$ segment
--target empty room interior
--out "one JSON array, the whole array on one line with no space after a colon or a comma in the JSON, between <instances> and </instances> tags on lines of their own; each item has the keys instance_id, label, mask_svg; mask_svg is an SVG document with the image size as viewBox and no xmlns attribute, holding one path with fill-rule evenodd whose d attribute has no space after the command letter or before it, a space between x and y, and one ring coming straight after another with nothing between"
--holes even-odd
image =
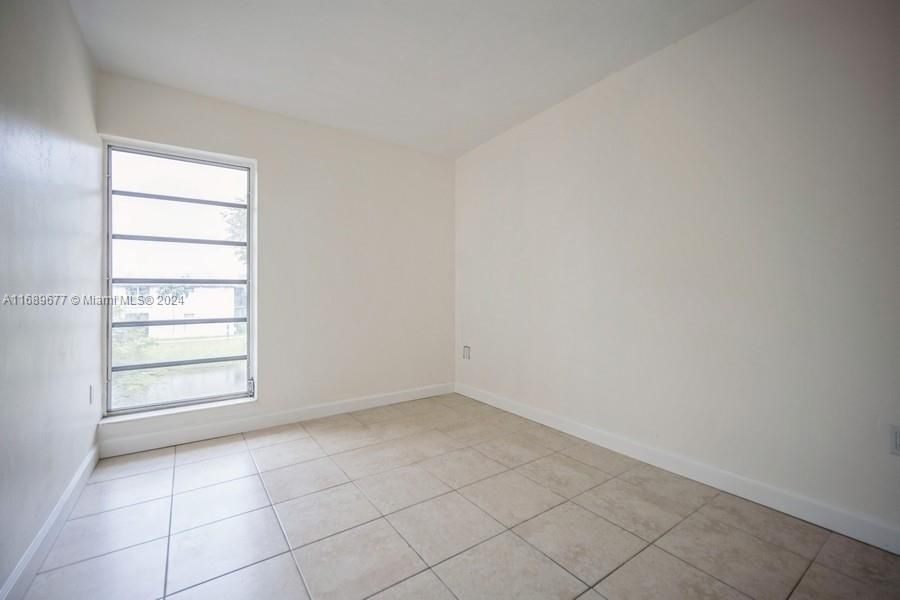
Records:
<instances>
[{"instance_id":1,"label":"empty room interior","mask_svg":"<svg viewBox=\"0 0 900 600\"><path fill-rule=\"evenodd\" d=\"M900 600L900 0L0 0L0 600L797 600Z\"/></svg>"}]
</instances>

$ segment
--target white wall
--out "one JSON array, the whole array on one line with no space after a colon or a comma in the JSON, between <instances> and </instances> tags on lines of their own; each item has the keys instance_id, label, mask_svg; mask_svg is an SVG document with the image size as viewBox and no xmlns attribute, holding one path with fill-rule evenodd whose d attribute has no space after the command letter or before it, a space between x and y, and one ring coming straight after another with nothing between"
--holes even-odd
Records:
<instances>
[{"instance_id":1,"label":"white wall","mask_svg":"<svg viewBox=\"0 0 900 600\"><path fill-rule=\"evenodd\" d=\"M105 442L121 437L143 436L141 445L149 447L174 438L156 433L199 428L185 437L229 430L243 423L266 424L291 410L295 419L304 407L453 382L454 267L453 262L453 162L341 131L238 106L137 80L102 73L98 80L98 124L100 133L256 159L258 163L258 365L258 402L139 422L131 421L102 427L103 451L114 452L116 447L138 448L132 443L120 445Z\"/></svg>"},{"instance_id":2,"label":"white wall","mask_svg":"<svg viewBox=\"0 0 900 600\"><path fill-rule=\"evenodd\" d=\"M900 424L900 198L898 194L898 3L891 0L762 0L599 83L479 147L456 161L457 358L464 344L472 346L471 361L456 360L457 382L470 392L517 403L526 411L555 415L574 425L588 426L613 444L736 488L896 551L900 548L900 456L890 455L890 424Z\"/></svg>"},{"instance_id":3,"label":"white wall","mask_svg":"<svg viewBox=\"0 0 900 600\"><path fill-rule=\"evenodd\" d=\"M100 146L94 122L92 68L67 1L61 0L0 2L0 294L100 293L102 260ZM93 446L100 402L89 405L89 386L101 381L101 316L98 308L74 307L17 307L0 304L0 561L0 586L8 579Z\"/></svg>"}]
</instances>

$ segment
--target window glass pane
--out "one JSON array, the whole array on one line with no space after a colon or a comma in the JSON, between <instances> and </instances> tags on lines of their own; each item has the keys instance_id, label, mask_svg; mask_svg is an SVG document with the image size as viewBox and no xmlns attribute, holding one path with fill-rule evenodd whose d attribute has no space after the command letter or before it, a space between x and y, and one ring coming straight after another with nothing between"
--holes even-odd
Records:
<instances>
[{"instance_id":1,"label":"window glass pane","mask_svg":"<svg viewBox=\"0 0 900 600\"><path fill-rule=\"evenodd\" d=\"M174 280L163 284L113 283L111 291L114 301L108 310L113 323L148 321L140 326L111 327L109 344L111 368L126 366L249 355L248 332L252 323L242 322L155 325L151 322L248 318L248 284L198 284L182 280L245 280L248 276L248 246L114 239L110 240L111 278ZM111 203L110 228L113 235L148 236L247 243L248 239L249 169L111 149L109 155L112 192ZM112 372L109 405L111 411L158 406L219 397L246 395L248 387L248 359L160 368L145 368ZM128 193L163 196L237 204L241 206L227 206L124 195Z\"/></svg>"},{"instance_id":2,"label":"window glass pane","mask_svg":"<svg viewBox=\"0 0 900 600\"><path fill-rule=\"evenodd\" d=\"M249 170L232 168L116 150L112 150L110 171L112 190L146 193L239 203L247 203Z\"/></svg>"},{"instance_id":3,"label":"window glass pane","mask_svg":"<svg viewBox=\"0 0 900 600\"><path fill-rule=\"evenodd\" d=\"M247 361L229 361L225 362L144 370L112 372L110 405L112 410L121 410L168 403L175 401L242 393L247 390Z\"/></svg>"},{"instance_id":4,"label":"window glass pane","mask_svg":"<svg viewBox=\"0 0 900 600\"><path fill-rule=\"evenodd\" d=\"M190 284L140 285L113 285L112 295L118 298L129 298L133 304L128 305L120 304L112 307L113 322L145 320L162 320L196 318L222 318L247 317L247 294L245 285L200 285ZM138 304L136 299L140 297L151 296L152 304Z\"/></svg>"},{"instance_id":5,"label":"window glass pane","mask_svg":"<svg viewBox=\"0 0 900 600\"><path fill-rule=\"evenodd\" d=\"M160 278L197 279L202 278L225 279L246 279L246 248L242 247L166 242L155 242L128 240L112 240L112 273L114 278Z\"/></svg>"},{"instance_id":6,"label":"window glass pane","mask_svg":"<svg viewBox=\"0 0 900 600\"><path fill-rule=\"evenodd\" d=\"M145 235L239 241L247 241L247 208L233 208L112 195L112 229L115 234Z\"/></svg>"},{"instance_id":7,"label":"window glass pane","mask_svg":"<svg viewBox=\"0 0 900 600\"><path fill-rule=\"evenodd\" d=\"M206 324L174 325L139 327L120 327L112 329L112 346L113 366L126 365L229 356L245 355L247 350L246 323L210 323Z\"/></svg>"}]
</instances>

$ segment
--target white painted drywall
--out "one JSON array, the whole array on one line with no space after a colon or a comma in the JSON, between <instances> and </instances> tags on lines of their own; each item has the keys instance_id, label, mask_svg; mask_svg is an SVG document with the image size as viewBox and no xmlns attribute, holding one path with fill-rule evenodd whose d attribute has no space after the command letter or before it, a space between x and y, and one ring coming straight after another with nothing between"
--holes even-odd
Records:
<instances>
[{"instance_id":1,"label":"white painted drywall","mask_svg":"<svg viewBox=\"0 0 900 600\"><path fill-rule=\"evenodd\" d=\"M131 421L102 427L103 439L125 436L153 436L160 432L244 419L247 423L265 423L265 417L331 402L453 382L453 162L341 131L238 106L137 80L102 74L98 78L98 125L100 133L256 159L258 164L258 402L180 414L149 421Z\"/></svg>"},{"instance_id":2,"label":"white painted drywall","mask_svg":"<svg viewBox=\"0 0 900 600\"><path fill-rule=\"evenodd\" d=\"M898 144L898 3L891 0L761 0L599 83L475 149L456 161L457 355L470 344L472 360L456 362L457 382L746 478L853 513L890 532L900 531L900 456L890 455L890 425L900 423L900 208Z\"/></svg>"},{"instance_id":3,"label":"white painted drywall","mask_svg":"<svg viewBox=\"0 0 900 600\"><path fill-rule=\"evenodd\" d=\"M63 0L0 2L0 298L6 294L99 294L101 289L102 214L100 143L94 123L92 67L67 1ZM89 386L101 383L101 314L97 307L17 307L0 304L0 545L0 586L9 577L93 446L100 399L89 405Z\"/></svg>"}]
</instances>

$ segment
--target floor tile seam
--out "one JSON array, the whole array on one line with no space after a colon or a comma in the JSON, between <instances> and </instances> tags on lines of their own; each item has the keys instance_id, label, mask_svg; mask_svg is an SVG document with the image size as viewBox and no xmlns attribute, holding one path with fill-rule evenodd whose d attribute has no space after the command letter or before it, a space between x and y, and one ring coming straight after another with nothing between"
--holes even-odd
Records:
<instances>
[{"instance_id":1,"label":"floor tile seam","mask_svg":"<svg viewBox=\"0 0 900 600\"><path fill-rule=\"evenodd\" d=\"M454 599L459 600L458 597L431 567L427 567L411 575L405 577L390 585L364 597L363 600L368 600L383 592L395 587L426 572L431 572L445 587Z\"/></svg>"},{"instance_id":2,"label":"floor tile seam","mask_svg":"<svg viewBox=\"0 0 900 600\"><path fill-rule=\"evenodd\" d=\"M753 600L753 597L749 594L740 590L733 585L723 580L719 577L710 573L704 569L686 560L659 546L655 542L647 547L652 547L662 552L711 578L741 595L749 600ZM789 598L788 594L785 598Z\"/></svg>"},{"instance_id":3,"label":"floor tile seam","mask_svg":"<svg viewBox=\"0 0 900 600\"><path fill-rule=\"evenodd\" d=\"M330 453L324 450L319 442L313 438L319 446L328 457L333 457L361 450L382 444L386 444L399 441L414 436L432 432L437 432L449 437L447 434L436 428L430 428L396 437L378 441L359 447L341 451Z\"/></svg>"},{"instance_id":4,"label":"floor tile seam","mask_svg":"<svg viewBox=\"0 0 900 600\"><path fill-rule=\"evenodd\" d=\"M221 523L230 519L243 516L270 508L274 510L274 505L270 503L258 507L242 511L204 523L176 531L171 533L170 536L176 536L208 526Z\"/></svg>"},{"instance_id":5,"label":"floor tile seam","mask_svg":"<svg viewBox=\"0 0 900 600\"><path fill-rule=\"evenodd\" d=\"M292 552L288 549L273 555L253 561L249 563L209 578L179 589L167 594L164 598L172 598L185 591L211 582L245 569L255 566L264 562Z\"/></svg>"},{"instance_id":6,"label":"floor tile seam","mask_svg":"<svg viewBox=\"0 0 900 600\"><path fill-rule=\"evenodd\" d=\"M635 460L637 464L632 466L618 474L613 475L606 471L597 467L584 462L575 457L564 454L564 450L569 448L565 448L556 452L556 454L561 454L588 466L598 470L611 477L609 479L586 490L582 494L593 490L597 488L614 479L617 479L627 484L632 486L637 487L643 490L669 500L679 501L654 491L646 488L637 484L632 483L622 478L622 476L643 465L650 463L645 463L636 459L630 459ZM704 516L724 525L737 529L748 535L752 536L759 541L775 546L779 548L787 551L802 559L807 561L811 561L811 559L801 555L795 551L785 547L777 543L766 540L760 537L756 534L740 526L731 524L720 520L708 515L705 513L703 513ZM721 494L728 493L724 491L702 483L692 479L675 474L676 476L691 482L706 486L716 491L715 495L711 497L696 508L692 510L692 512L682 519L671 528L670 528L660 536L656 538L653 542L647 542L652 544L653 543L667 533L673 528L697 512L704 507ZM833 533L833 531L815 524L804 521L801 518L800 520L813 526L824 530L830 533ZM781 514L787 514L765 506L759 505L770 510L772 510ZM609 451L614 452L614 451L601 445L597 444L592 444L605 449ZM824 547L824 543L820 546L819 550ZM520 468L516 467L512 469L514 470ZM549 428L555 431L559 431L552 428ZM583 443L591 443L585 441ZM812 562L816 561L812 558ZM790 517L792 515L786 515ZM818 551L817 554L818 557Z\"/></svg>"},{"instance_id":7,"label":"floor tile seam","mask_svg":"<svg viewBox=\"0 0 900 600\"><path fill-rule=\"evenodd\" d=\"M248 479L252 477L258 477L262 480L260 471L256 471L256 472L249 474L222 480L214 483L210 483L177 492L173 492L172 496L179 496L224 484L229 483L243 479Z\"/></svg>"},{"instance_id":8,"label":"floor tile seam","mask_svg":"<svg viewBox=\"0 0 900 600\"><path fill-rule=\"evenodd\" d=\"M146 475L163 471L170 469L175 469L174 465L169 466L154 468L147 470L125 475L121 475L95 481L89 480L85 487L92 486L134 477ZM92 472L93 473L100 464L99 462ZM109 457L113 459L117 457ZM110 460L108 459L100 459L103 460Z\"/></svg>"},{"instance_id":9,"label":"floor tile seam","mask_svg":"<svg viewBox=\"0 0 900 600\"><path fill-rule=\"evenodd\" d=\"M830 565L823 563L818 560L825 546L824 542L817 552L815 557L811 562L811 564L815 564L832 572L841 575L869 588L873 588L877 590L880 586L871 582L864 581L854 576L844 572ZM828 529L830 536L838 535L842 535ZM891 553L887 553L892 557L896 559L900 559L900 556ZM874 549L880 552L887 552L876 547L870 546Z\"/></svg>"},{"instance_id":10,"label":"floor tile seam","mask_svg":"<svg viewBox=\"0 0 900 600\"><path fill-rule=\"evenodd\" d=\"M421 555L401 533L397 529L394 525L374 502L372 502L362 489L357 485L355 481L351 480L351 482L357 490L375 509L381 516L380 518L384 520L393 531L406 543L407 547L411 549L419 559L426 569L430 569L430 567ZM343 471L343 468L338 465L338 466L347 478L347 473ZM451 489L445 494L449 494L455 491ZM422 501L424 502L432 499L430 497L428 500ZM383 590L379 590L378 594Z\"/></svg>"},{"instance_id":11,"label":"floor tile seam","mask_svg":"<svg viewBox=\"0 0 900 600\"><path fill-rule=\"evenodd\" d=\"M171 493L168 494L146 499L131 503L113 507L98 511L84 514L73 517L71 515L64 523L76 522L91 517L95 517L107 513L134 507L137 506L154 502L164 499L174 497Z\"/></svg>"},{"instance_id":12,"label":"floor tile seam","mask_svg":"<svg viewBox=\"0 0 900 600\"><path fill-rule=\"evenodd\" d=\"M722 584L744 596L750 598L750 595L738 589L733 585L724 581L719 577L696 565L682 557L680 557L658 545L659 541L679 525L700 511L706 505L717 497L719 492L703 504L695 509L693 512L682 519L653 540L648 547L652 546L708 576Z\"/></svg>"},{"instance_id":13,"label":"floor tile seam","mask_svg":"<svg viewBox=\"0 0 900 600\"><path fill-rule=\"evenodd\" d=\"M259 450L283 444L311 438L312 436L307 431L305 434L298 437L293 437L289 439L274 442L266 443L262 445L255 446L251 446L249 441L246 437L246 433L253 433L252 432L242 432L241 435L244 436L245 444L247 445L248 451Z\"/></svg>"},{"instance_id":14,"label":"floor tile seam","mask_svg":"<svg viewBox=\"0 0 900 600\"><path fill-rule=\"evenodd\" d=\"M251 474L227 479L185 490L178 492L171 491L167 494L113 507L98 511L68 518L66 522L76 521L82 519L118 510L129 508L167 498L173 498L194 492L225 484L230 483L243 479L248 479L254 477L259 477L262 482L261 473L257 472ZM170 487L174 489L174 472L173 474L172 483Z\"/></svg>"},{"instance_id":15,"label":"floor tile seam","mask_svg":"<svg viewBox=\"0 0 900 600\"><path fill-rule=\"evenodd\" d=\"M173 494L170 494L110 508L100 511L70 518L66 522L72 522L116 511L151 503L169 497L174 505L174 499L180 496L222 485L245 479L249 479L255 477L259 478L262 486L268 495L265 484L261 477L261 473L254 473L202 486ZM225 517L209 523L215 522L231 517ZM270 499L269 506L273 506ZM187 530L180 530L178 533Z\"/></svg>"},{"instance_id":16,"label":"floor tile seam","mask_svg":"<svg viewBox=\"0 0 900 600\"><path fill-rule=\"evenodd\" d=\"M35 578L40 575L53 572L61 569L113 554L118 552L135 548L139 546L162 540L167 539L168 535L163 535L131 544L118 548L83 558L47 569L40 570L35 574Z\"/></svg>"},{"instance_id":17,"label":"floor tile seam","mask_svg":"<svg viewBox=\"0 0 900 600\"><path fill-rule=\"evenodd\" d=\"M312 599L312 595L305 577L294 554L283 523L268 488L260 474L260 479L262 483L264 491L269 501L283 539L287 548L287 552L291 554L291 559L297 571L305 591L308 599Z\"/></svg>"},{"instance_id":18,"label":"floor tile seam","mask_svg":"<svg viewBox=\"0 0 900 600\"><path fill-rule=\"evenodd\" d=\"M220 454L216 454L213 456L209 456L179 464L178 459L179 453L178 448L182 446L206 441L216 439L216 437L199 440L195 442L188 442L184 444L174 445L175 450L174 467L184 466L193 464L244 452L250 452L250 449L247 445L242 433L228 435L218 437L231 437L235 435L240 435L243 446L241 449L233 450L228 450Z\"/></svg>"},{"instance_id":19,"label":"floor tile seam","mask_svg":"<svg viewBox=\"0 0 900 600\"><path fill-rule=\"evenodd\" d=\"M168 530L166 538L166 545L165 564L163 582L163 597L167 596L167 592L169 569L169 564L172 530L174 507L174 495L170 497L169 508ZM170 485L170 491L174 490L175 471L173 467Z\"/></svg>"},{"instance_id":20,"label":"floor tile seam","mask_svg":"<svg viewBox=\"0 0 900 600\"><path fill-rule=\"evenodd\" d=\"M586 587L585 589L580 591L579 595L583 594L586 591L591 589L591 584L585 581L580 577L538 547L531 543L512 528L509 531L528 546L552 562L568 574L576 579L580 583ZM515 526L516 528L523 523Z\"/></svg>"},{"instance_id":21,"label":"floor tile seam","mask_svg":"<svg viewBox=\"0 0 900 600\"><path fill-rule=\"evenodd\" d=\"M676 526L694 514L699 513L705 518L730 528L735 529L764 544L772 546L789 553L801 559L810 563L815 562L815 558L811 559L802 555L795 551L775 542L765 539L743 527L729 523L709 514L700 511L712 502L716 498L725 492L717 490L718 493L703 504L682 520ZM824 546L824 542L817 552L816 557L819 553ZM664 532L666 533L672 530L675 526ZM829 530L822 528L830 533L833 533Z\"/></svg>"}]
</instances>

